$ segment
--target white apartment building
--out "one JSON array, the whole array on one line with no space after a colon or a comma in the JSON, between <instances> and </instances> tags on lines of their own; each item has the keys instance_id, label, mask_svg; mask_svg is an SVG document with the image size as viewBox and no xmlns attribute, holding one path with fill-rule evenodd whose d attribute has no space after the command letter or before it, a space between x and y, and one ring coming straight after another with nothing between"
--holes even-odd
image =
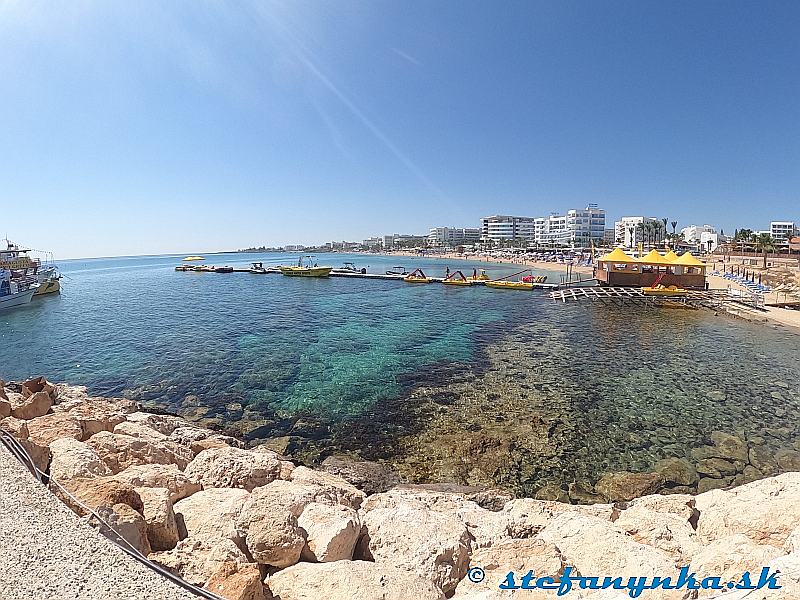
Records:
<instances>
[{"instance_id":1,"label":"white apartment building","mask_svg":"<svg viewBox=\"0 0 800 600\"><path fill-rule=\"evenodd\" d=\"M693 244L702 242L702 234L715 234L716 232L714 227L706 224L701 226L695 225L691 225L681 229L681 235L687 243Z\"/></svg>"},{"instance_id":2,"label":"white apartment building","mask_svg":"<svg viewBox=\"0 0 800 600\"><path fill-rule=\"evenodd\" d=\"M642 232L639 226L640 225L649 221L656 221L661 222L661 220L655 217L635 216L622 217L619 221L615 222L614 231L615 229L615 244L619 239L625 248L635 248L639 243L644 241Z\"/></svg>"},{"instance_id":3,"label":"white apartment building","mask_svg":"<svg viewBox=\"0 0 800 600\"><path fill-rule=\"evenodd\" d=\"M589 204L585 209L573 209L568 211L566 217L566 228L568 237L568 241L567 245L574 247L589 247L591 242L602 243L604 239L605 231L605 210L601 209L595 204Z\"/></svg>"},{"instance_id":4,"label":"white apartment building","mask_svg":"<svg viewBox=\"0 0 800 600\"><path fill-rule=\"evenodd\" d=\"M566 214L558 214L554 213L547 217L521 217L497 215L481 219L481 238L485 240L523 240L540 245L580 247L588 247L592 242L603 243L605 228L605 211L590 203L586 208L569 210Z\"/></svg>"},{"instance_id":5,"label":"white apartment building","mask_svg":"<svg viewBox=\"0 0 800 600\"><path fill-rule=\"evenodd\" d=\"M472 244L480 240L481 234L481 230L477 228L436 227L431 229L428 238L428 243L432 246L436 247L447 246L454 246L466 244Z\"/></svg>"},{"instance_id":6,"label":"white apartment building","mask_svg":"<svg viewBox=\"0 0 800 600\"><path fill-rule=\"evenodd\" d=\"M797 229L794 221L774 221L770 223L770 234L779 244L788 244L788 240L793 237Z\"/></svg>"},{"instance_id":7,"label":"white apartment building","mask_svg":"<svg viewBox=\"0 0 800 600\"><path fill-rule=\"evenodd\" d=\"M427 236L419 235L395 234L386 235L382 236L383 242L383 246L385 249L389 249L395 246L404 245L423 246L427 240Z\"/></svg>"},{"instance_id":8,"label":"white apartment building","mask_svg":"<svg viewBox=\"0 0 800 600\"><path fill-rule=\"evenodd\" d=\"M535 240L535 225L536 219L532 217L528 217L501 215L488 216L481 219L480 238L484 240L498 241L511 240L526 240L531 242Z\"/></svg>"},{"instance_id":9,"label":"white apartment building","mask_svg":"<svg viewBox=\"0 0 800 600\"><path fill-rule=\"evenodd\" d=\"M381 237L371 237L363 240L362 245L367 248L373 248L381 246L383 241Z\"/></svg>"}]
</instances>

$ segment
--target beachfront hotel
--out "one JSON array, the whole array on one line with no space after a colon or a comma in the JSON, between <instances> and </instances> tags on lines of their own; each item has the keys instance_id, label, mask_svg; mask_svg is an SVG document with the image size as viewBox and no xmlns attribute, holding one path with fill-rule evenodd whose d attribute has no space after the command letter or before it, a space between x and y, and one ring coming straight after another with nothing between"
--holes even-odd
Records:
<instances>
[{"instance_id":1,"label":"beachfront hotel","mask_svg":"<svg viewBox=\"0 0 800 600\"><path fill-rule=\"evenodd\" d=\"M430 229L428 237L428 244L433 247L452 246L450 247L466 244L472 244L478 242L481 236L481 230L477 228L434 227Z\"/></svg>"},{"instance_id":2,"label":"beachfront hotel","mask_svg":"<svg viewBox=\"0 0 800 600\"><path fill-rule=\"evenodd\" d=\"M564 214L553 213L547 217L533 217L497 215L482 218L480 231L482 241L500 242L510 240L521 240L538 245L573 247L588 247L592 242L603 243L605 231L605 211L593 203L582 209L570 209Z\"/></svg>"}]
</instances>

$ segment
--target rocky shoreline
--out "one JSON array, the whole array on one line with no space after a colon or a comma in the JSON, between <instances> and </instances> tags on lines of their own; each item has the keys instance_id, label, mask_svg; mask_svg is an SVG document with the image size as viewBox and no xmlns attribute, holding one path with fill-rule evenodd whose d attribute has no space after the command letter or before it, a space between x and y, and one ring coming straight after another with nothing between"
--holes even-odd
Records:
<instances>
[{"instance_id":1,"label":"rocky shoreline","mask_svg":"<svg viewBox=\"0 0 800 600\"><path fill-rule=\"evenodd\" d=\"M717 433L702 458L707 478L738 486L731 489L711 489L693 497L683 480L703 481L680 464L670 462L654 473L608 473L590 489L551 489L552 499L515 498L504 490L442 485L408 485L384 465L342 457L329 457L316 469L299 466L263 445L247 449L238 439L196 426L180 417L149 412L133 400L91 397L85 388L37 380L0 384L0 427L14 435L51 479L50 488L79 515L85 511L52 483L57 481L84 505L90 507L146 557L190 582L226 598L242 600L348 598L491 600L521 595L535 600L556 597L552 591L499 591L498 586L510 569L558 577L568 565L587 577L675 576L680 566L727 581L747 570L758 573L763 565L780 569L781 589L752 592L748 599L800 598L800 473L789 472L746 483L746 478L727 473L729 463L741 474L758 459L737 436ZM715 591L658 590L642 593L642 598L714 597ZM624 594L575 589L568 597L601 600L629 597ZM466 572L481 566L487 579L473 583ZM672 482L668 495L647 495L664 488L668 475ZM65 576L51 564L52 577Z\"/></svg>"}]
</instances>

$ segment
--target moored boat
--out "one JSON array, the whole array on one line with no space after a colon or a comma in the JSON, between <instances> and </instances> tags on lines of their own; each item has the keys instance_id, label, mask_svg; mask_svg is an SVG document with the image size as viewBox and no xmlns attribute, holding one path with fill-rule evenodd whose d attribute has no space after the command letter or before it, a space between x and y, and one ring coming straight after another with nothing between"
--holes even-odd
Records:
<instances>
[{"instance_id":1,"label":"moored boat","mask_svg":"<svg viewBox=\"0 0 800 600\"><path fill-rule=\"evenodd\" d=\"M501 289L526 290L533 290L536 284L522 281L508 281L500 280L498 281L486 281L485 285L490 288Z\"/></svg>"},{"instance_id":2,"label":"moored boat","mask_svg":"<svg viewBox=\"0 0 800 600\"><path fill-rule=\"evenodd\" d=\"M312 266L311 262L313 257L310 256L306 257L301 256L298 260L298 264L294 266L279 266L280 271L284 276L307 277L328 277L333 267L323 266L318 266L315 262ZM304 265L304 258L308 258Z\"/></svg>"},{"instance_id":3,"label":"moored boat","mask_svg":"<svg viewBox=\"0 0 800 600\"><path fill-rule=\"evenodd\" d=\"M422 269L418 268L410 274L405 277L404 281L411 283L430 283L434 280L426 276Z\"/></svg>"},{"instance_id":4,"label":"moored boat","mask_svg":"<svg viewBox=\"0 0 800 600\"><path fill-rule=\"evenodd\" d=\"M403 276L403 277L408 276L407 270L402 266L396 266L391 269L384 272L386 275L390 275Z\"/></svg>"},{"instance_id":5,"label":"moored boat","mask_svg":"<svg viewBox=\"0 0 800 600\"><path fill-rule=\"evenodd\" d=\"M467 286L471 286L473 282L465 277L463 273L459 270L457 270L447 276L442 282L444 285Z\"/></svg>"},{"instance_id":6,"label":"moored boat","mask_svg":"<svg viewBox=\"0 0 800 600\"><path fill-rule=\"evenodd\" d=\"M253 262L250 267L249 272L253 274L267 274L267 270L263 266L263 262Z\"/></svg>"},{"instance_id":7,"label":"moored boat","mask_svg":"<svg viewBox=\"0 0 800 600\"><path fill-rule=\"evenodd\" d=\"M36 275L38 286L34 294L36 296L56 293L60 293L60 283L61 275L57 267L51 266L39 270Z\"/></svg>"},{"instance_id":8,"label":"moored boat","mask_svg":"<svg viewBox=\"0 0 800 600\"><path fill-rule=\"evenodd\" d=\"M39 286L35 286L22 290L23 291L10 292L4 295L0 291L0 310L4 310L10 308L30 303L32 298Z\"/></svg>"},{"instance_id":9,"label":"moored boat","mask_svg":"<svg viewBox=\"0 0 800 600\"><path fill-rule=\"evenodd\" d=\"M657 285L653 287L642 287L641 291L644 295L653 296L684 296L688 294L688 290L684 288L680 288L674 285L669 286Z\"/></svg>"}]
</instances>

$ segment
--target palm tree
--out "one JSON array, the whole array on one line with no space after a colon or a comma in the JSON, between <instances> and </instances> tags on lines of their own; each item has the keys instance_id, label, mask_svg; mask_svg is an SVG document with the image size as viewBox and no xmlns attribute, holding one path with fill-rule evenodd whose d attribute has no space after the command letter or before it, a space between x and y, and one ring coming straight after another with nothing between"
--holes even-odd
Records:
<instances>
[{"instance_id":1,"label":"palm tree","mask_svg":"<svg viewBox=\"0 0 800 600\"><path fill-rule=\"evenodd\" d=\"M663 227L661 228L662 236L661 234L662 240L662 241L666 242L667 228L668 219L666 218L662 218Z\"/></svg>"},{"instance_id":2,"label":"palm tree","mask_svg":"<svg viewBox=\"0 0 800 600\"><path fill-rule=\"evenodd\" d=\"M639 235L638 234L639 241L644 242L644 240L646 228L645 222L641 222L636 225Z\"/></svg>"},{"instance_id":3,"label":"palm tree","mask_svg":"<svg viewBox=\"0 0 800 600\"><path fill-rule=\"evenodd\" d=\"M766 271L767 265L767 251L774 251L775 247L775 241L771 235L767 233L763 233L752 237L757 250L761 250L763 253L763 267Z\"/></svg>"}]
</instances>

